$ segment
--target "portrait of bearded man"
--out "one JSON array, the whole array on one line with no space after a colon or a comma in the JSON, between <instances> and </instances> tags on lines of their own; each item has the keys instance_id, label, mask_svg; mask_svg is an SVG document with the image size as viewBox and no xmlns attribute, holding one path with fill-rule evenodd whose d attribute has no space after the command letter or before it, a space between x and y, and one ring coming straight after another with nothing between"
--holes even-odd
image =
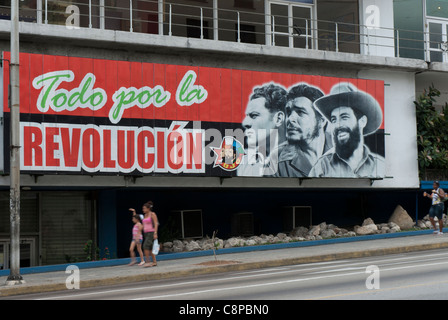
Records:
<instances>
[{"instance_id":1,"label":"portrait of bearded man","mask_svg":"<svg viewBox=\"0 0 448 320\"><path fill-rule=\"evenodd\" d=\"M312 177L345 177L349 178L358 177L378 178L384 176L385 166L385 159L381 156L372 152L364 142L365 136L375 133L379 128L382 122L382 113L380 105L372 96L365 92L358 90L352 83L340 83L333 87L329 95L323 97L316 100L314 104L315 108L329 121L332 133L334 147L326 153L319 159L311 170L309 176Z\"/></svg>"}]
</instances>

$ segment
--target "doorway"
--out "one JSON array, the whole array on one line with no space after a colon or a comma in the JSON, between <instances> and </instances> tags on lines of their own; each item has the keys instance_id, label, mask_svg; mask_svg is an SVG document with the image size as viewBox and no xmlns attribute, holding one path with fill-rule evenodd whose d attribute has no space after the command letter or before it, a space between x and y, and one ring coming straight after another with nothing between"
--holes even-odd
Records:
<instances>
[{"instance_id":1,"label":"doorway","mask_svg":"<svg viewBox=\"0 0 448 320\"><path fill-rule=\"evenodd\" d=\"M314 14L314 6L305 4L277 2L270 2L271 31L272 39L271 41L274 46L280 46L294 48L299 48L312 49L316 47L313 39L316 39L315 34L316 32Z\"/></svg>"},{"instance_id":2,"label":"doorway","mask_svg":"<svg viewBox=\"0 0 448 320\"><path fill-rule=\"evenodd\" d=\"M447 34L448 28L448 21L441 19L427 19L426 26L426 43L427 59L431 62L447 62L448 60L447 54L448 50Z\"/></svg>"},{"instance_id":3,"label":"doorway","mask_svg":"<svg viewBox=\"0 0 448 320\"><path fill-rule=\"evenodd\" d=\"M36 242L34 238L24 238L20 240L20 267L31 267L37 265L36 258ZM0 270L9 269L10 267L10 239L0 239Z\"/></svg>"}]
</instances>

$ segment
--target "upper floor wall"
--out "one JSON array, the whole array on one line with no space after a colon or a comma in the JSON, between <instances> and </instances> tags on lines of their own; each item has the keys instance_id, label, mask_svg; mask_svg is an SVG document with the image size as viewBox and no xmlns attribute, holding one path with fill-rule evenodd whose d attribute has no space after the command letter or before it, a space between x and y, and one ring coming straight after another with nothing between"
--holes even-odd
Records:
<instances>
[{"instance_id":1,"label":"upper floor wall","mask_svg":"<svg viewBox=\"0 0 448 320\"><path fill-rule=\"evenodd\" d=\"M309 49L379 56L411 58L427 61L445 62L447 53L448 9L444 9L444 1L426 0L408 0L400 1L378 0L353 0L335 1L313 0L117 0L20 0L20 20L45 25L65 25L69 30L85 29L113 30L164 36L193 38L284 47ZM10 19L9 1L0 1L0 19Z\"/></svg>"}]
</instances>

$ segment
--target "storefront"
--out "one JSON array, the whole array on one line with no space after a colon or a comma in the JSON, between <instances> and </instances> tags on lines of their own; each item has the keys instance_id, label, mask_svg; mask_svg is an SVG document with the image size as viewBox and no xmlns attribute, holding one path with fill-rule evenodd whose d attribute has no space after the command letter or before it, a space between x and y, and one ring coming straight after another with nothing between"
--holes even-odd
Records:
<instances>
[{"instance_id":1,"label":"storefront","mask_svg":"<svg viewBox=\"0 0 448 320\"><path fill-rule=\"evenodd\" d=\"M364 126L366 148L375 154L370 165L374 170L346 176L346 172L339 169L322 178L346 178L376 181L385 178L384 103L384 83L378 80L356 79L218 68L148 63L22 53L20 57L21 73L21 173L34 177L35 182L63 175L68 179L58 192L41 187L38 192L35 185L24 185L22 238L30 253L30 264L48 264L82 259L84 244L99 235L98 245L102 252L106 246L118 256L127 254L121 249L130 229L121 226L129 224L128 206L139 208L150 197L164 213L160 220L169 225L171 216L181 214L185 224L197 231L192 236L203 236L215 228L228 235L241 233L245 217L249 217L248 233L280 231L284 229L284 219L274 219L268 214L289 206L309 207L309 215L317 195L302 192L293 196L294 191L262 191L261 194L277 194L271 204L260 204L256 191L245 191L244 195L235 190L209 191L205 201L203 194L208 183L204 180L204 187L193 191L183 188L144 188L134 185L130 195L126 188L107 188L107 182L119 177L132 181L176 177L183 179L238 178L270 179L274 185L281 179L299 178L320 180L321 175L309 176L313 163L283 170L282 146L289 145L288 154L296 158L300 156L286 128L302 117L314 122L309 134L322 135L320 150L331 144L330 119L325 110L326 101L318 121L316 109L284 109L288 93L298 88L315 92L321 97L335 97L345 105L362 103L368 106L365 111L369 118L369 126ZM4 66L4 95L5 137L9 131L9 113L7 94L9 69ZM80 177L104 179L105 185L85 183L81 186L75 182ZM8 196L3 193L3 212L7 212ZM7 215L3 214L3 234L7 234ZM221 198L226 205L213 213ZM4 139L4 155L8 154L8 139ZM314 215L319 219L320 211L314 203ZM349 100L345 91L335 93L335 89L351 91ZM4 157L6 172L9 167L9 157ZM262 119L268 107L270 116ZM189 194L189 203L182 194ZM9 52L4 52L4 58L8 59ZM3 240L5 249L8 241Z\"/></svg>"},{"instance_id":2,"label":"storefront","mask_svg":"<svg viewBox=\"0 0 448 320\"><path fill-rule=\"evenodd\" d=\"M92 193L79 191L49 191L41 192L23 190L21 198L21 233L20 242L22 267L75 262L85 260L85 255L83 250L88 240L96 239L96 212ZM6 270L9 266L8 258L9 254L9 192L0 192L0 239L0 263Z\"/></svg>"},{"instance_id":3,"label":"storefront","mask_svg":"<svg viewBox=\"0 0 448 320\"><path fill-rule=\"evenodd\" d=\"M415 113L412 107L415 94L415 64L395 58L393 45L382 52L363 44L358 22L367 19L364 13L369 1L344 1L348 6L334 6L333 2L303 1L179 1L172 3L157 0L157 14L145 20L153 26L138 24L139 15L154 9L137 10L138 6L118 15L119 7L127 1L116 1L115 13L121 23L111 24L112 10L100 7L95 0L89 17L87 1L67 2L63 6L78 6L80 20L75 7L58 17L54 6L47 24L36 15L39 26L51 33L55 24L52 37L27 31L20 58L20 104L22 220L23 265L52 264L86 259L84 249L91 239L101 258L127 257L132 224L128 208L139 210L144 202L153 200L166 236L194 237L209 236L216 230L220 237L288 231L299 224L332 223L341 226L359 224L364 219L385 220L399 203L413 216L417 213L415 191L419 187L415 134ZM0 263L8 267L8 192L10 120L8 102L9 66L3 63L0 147L1 190ZM331 169L328 161L318 164L317 160L336 146L335 136L352 144L337 147L346 156L360 149L369 169L350 172L340 161ZM336 108L362 105L364 109L350 112L354 132L335 131L336 124L346 112ZM298 149L310 145L313 140L313 158ZM390 2L379 1L376 9L390 8ZM369 32L380 34L372 17ZM7 45L3 44L3 58L8 59ZM292 125L301 119L303 131ZM108 36L106 50L103 45L103 34ZM306 105L296 105L305 96ZM331 51L326 60L322 50ZM378 55L365 59L367 52ZM188 20L181 14L188 11Z\"/></svg>"}]
</instances>

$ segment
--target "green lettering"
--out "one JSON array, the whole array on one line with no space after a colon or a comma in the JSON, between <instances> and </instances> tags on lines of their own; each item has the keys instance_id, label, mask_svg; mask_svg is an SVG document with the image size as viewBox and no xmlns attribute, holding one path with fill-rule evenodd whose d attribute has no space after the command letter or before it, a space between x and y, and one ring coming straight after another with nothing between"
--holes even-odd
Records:
<instances>
[{"instance_id":1,"label":"green lettering","mask_svg":"<svg viewBox=\"0 0 448 320\"><path fill-rule=\"evenodd\" d=\"M182 84L180 95L180 101L184 102L185 101L189 102L188 100L183 98L184 95L187 91L188 93L189 86L192 80L192 76L193 77L191 74L187 76L187 77L184 82L180 84Z\"/></svg>"},{"instance_id":2,"label":"green lettering","mask_svg":"<svg viewBox=\"0 0 448 320\"><path fill-rule=\"evenodd\" d=\"M57 108L62 108L65 104L67 100L67 98L66 94L62 93L60 93L56 95L52 98L53 105Z\"/></svg>"},{"instance_id":3,"label":"green lettering","mask_svg":"<svg viewBox=\"0 0 448 320\"><path fill-rule=\"evenodd\" d=\"M117 95L114 95L113 99L115 103L114 104L112 112L112 116L114 120L120 119L124 111L125 110L122 110L123 106L124 106L136 100L135 95L133 91L130 91L126 93L127 90L121 92ZM118 104L117 102L118 99Z\"/></svg>"},{"instance_id":4,"label":"green lettering","mask_svg":"<svg viewBox=\"0 0 448 320\"><path fill-rule=\"evenodd\" d=\"M36 78L33 83L35 88L39 88L44 87L43 94L41 93L38 100L37 107L41 109L44 113L48 110L47 103L48 98L50 95L63 80L63 78L68 78L69 80L72 76L68 73L60 74L49 73L44 75L43 78ZM46 83L47 81L52 81L48 86Z\"/></svg>"},{"instance_id":5,"label":"green lettering","mask_svg":"<svg viewBox=\"0 0 448 320\"><path fill-rule=\"evenodd\" d=\"M178 87L176 93L176 100L180 106L189 106L195 103L200 103L204 102L207 98L208 94L207 90L205 90L203 86L197 85L194 84L196 80L197 76L195 72L190 70L185 74Z\"/></svg>"},{"instance_id":6,"label":"green lettering","mask_svg":"<svg viewBox=\"0 0 448 320\"><path fill-rule=\"evenodd\" d=\"M63 81L70 82L74 80L74 73L69 70L64 70L62 71L58 71L50 72L38 77L33 80L33 87L36 89L41 89L37 102L37 108L42 112L47 112L49 108L51 108L56 111L68 110L71 111L79 107L82 108L89 108L93 110L97 110L105 105L107 98L107 94L103 89L99 88L93 89L96 77L90 73L86 75L79 86L69 91L65 89L58 89L58 87Z\"/></svg>"},{"instance_id":7,"label":"green lettering","mask_svg":"<svg viewBox=\"0 0 448 320\"><path fill-rule=\"evenodd\" d=\"M80 97L80 94L81 93L77 92L73 94L69 97L68 102L67 102L69 107L73 107L78 102Z\"/></svg>"}]
</instances>

